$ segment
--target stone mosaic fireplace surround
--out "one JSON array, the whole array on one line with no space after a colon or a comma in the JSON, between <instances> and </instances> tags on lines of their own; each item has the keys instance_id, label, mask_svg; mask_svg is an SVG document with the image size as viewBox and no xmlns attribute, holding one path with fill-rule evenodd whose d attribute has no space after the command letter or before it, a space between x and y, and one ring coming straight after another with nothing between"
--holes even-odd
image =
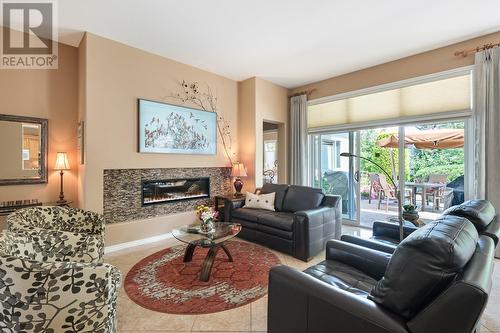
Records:
<instances>
[{"instance_id":1,"label":"stone mosaic fireplace surround","mask_svg":"<svg viewBox=\"0 0 500 333\"><path fill-rule=\"evenodd\" d=\"M104 170L103 195L103 210L107 223L114 223L144 219L170 214L190 211L194 210L197 205L213 203L214 195L232 193L232 188L230 175L231 171L231 167L210 167L208 168L159 168L137 169L108 169ZM142 181L153 180L188 178L195 178L198 177L210 177L210 198L196 199L171 202L146 206L142 206L141 192Z\"/></svg>"}]
</instances>

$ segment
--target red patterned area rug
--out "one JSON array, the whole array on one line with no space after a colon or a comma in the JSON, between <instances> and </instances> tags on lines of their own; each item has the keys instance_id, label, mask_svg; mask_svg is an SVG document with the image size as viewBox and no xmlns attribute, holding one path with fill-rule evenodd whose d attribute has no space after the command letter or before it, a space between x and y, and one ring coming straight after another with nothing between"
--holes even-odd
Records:
<instances>
[{"instance_id":1,"label":"red patterned area rug","mask_svg":"<svg viewBox=\"0 0 500 333\"><path fill-rule=\"evenodd\" d=\"M232 255L234 262L229 262L225 253L221 250L217 253L212 270L210 279L207 283L199 280L202 264L208 250L197 247L191 262L183 263L183 257L186 246L182 245L169 248L153 254L141 260L128 273L125 280L125 289L129 297L138 304L148 309L160 312L176 314L201 314L218 312L245 305L266 295L268 283L268 273L271 267L281 263L276 255L262 246L239 241L227 241L226 245Z\"/></svg>"}]
</instances>

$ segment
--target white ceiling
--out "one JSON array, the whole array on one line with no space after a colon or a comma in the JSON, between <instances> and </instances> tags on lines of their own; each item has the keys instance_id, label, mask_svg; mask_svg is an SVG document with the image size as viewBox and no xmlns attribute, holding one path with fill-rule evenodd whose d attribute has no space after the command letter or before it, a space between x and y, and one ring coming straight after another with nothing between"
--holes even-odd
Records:
<instances>
[{"instance_id":1,"label":"white ceiling","mask_svg":"<svg viewBox=\"0 0 500 333\"><path fill-rule=\"evenodd\" d=\"M257 76L290 88L386 62L495 31L500 30L500 0L494 0L374 0L175 0L58 0L59 14L60 41L77 46L84 30L160 55L237 80Z\"/></svg>"}]
</instances>

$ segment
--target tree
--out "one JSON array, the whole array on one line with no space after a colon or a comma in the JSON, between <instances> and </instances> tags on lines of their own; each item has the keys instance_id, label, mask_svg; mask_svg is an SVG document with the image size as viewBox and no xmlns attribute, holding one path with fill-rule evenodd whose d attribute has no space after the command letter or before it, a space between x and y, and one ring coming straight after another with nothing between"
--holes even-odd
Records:
<instances>
[{"instance_id":1,"label":"tree","mask_svg":"<svg viewBox=\"0 0 500 333\"><path fill-rule=\"evenodd\" d=\"M392 167L394 162L394 169L397 176L398 170L399 153L397 149L380 147L377 143L380 140L387 137L392 134L384 129L371 129L362 131L361 132L360 142L361 144L360 148L361 156L371 159L382 167L387 173L395 178ZM364 160L360 160L361 167L361 171L372 173L381 173L382 171L376 166L374 164ZM408 151L405 151L405 171L407 178L410 170L409 155Z\"/></svg>"},{"instance_id":2,"label":"tree","mask_svg":"<svg viewBox=\"0 0 500 333\"><path fill-rule=\"evenodd\" d=\"M464 174L464 152L463 148L445 149L417 149L413 147L411 150L411 157L410 172L413 179L417 178L427 182L430 174L446 174L449 182ZM464 122L454 122L435 125L420 125L415 127L421 130L439 128L443 128L464 129Z\"/></svg>"}]
</instances>

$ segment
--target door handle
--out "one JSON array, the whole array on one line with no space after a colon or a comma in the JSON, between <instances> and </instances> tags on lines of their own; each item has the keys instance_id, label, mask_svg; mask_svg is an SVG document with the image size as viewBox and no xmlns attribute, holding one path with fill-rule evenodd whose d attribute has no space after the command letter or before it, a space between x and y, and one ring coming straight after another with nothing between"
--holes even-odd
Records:
<instances>
[{"instance_id":1,"label":"door handle","mask_svg":"<svg viewBox=\"0 0 500 333\"><path fill-rule=\"evenodd\" d=\"M354 174L354 180L357 182L359 182L360 175L360 171L358 169Z\"/></svg>"}]
</instances>

